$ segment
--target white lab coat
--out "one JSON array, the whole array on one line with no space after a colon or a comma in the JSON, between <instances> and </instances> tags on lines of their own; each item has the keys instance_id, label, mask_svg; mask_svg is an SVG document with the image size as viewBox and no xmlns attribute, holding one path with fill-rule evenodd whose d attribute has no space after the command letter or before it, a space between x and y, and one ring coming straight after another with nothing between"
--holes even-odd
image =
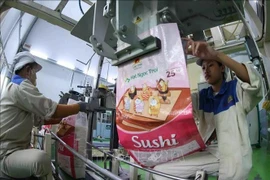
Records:
<instances>
[{"instance_id":1,"label":"white lab coat","mask_svg":"<svg viewBox=\"0 0 270 180\"><path fill-rule=\"evenodd\" d=\"M4 163L4 160L7 156L15 151L21 150L28 149L30 144L31 138L31 132L34 125L43 125L43 120L50 119L54 113L57 107L57 103L43 96L33 84L29 80L25 79L19 85L14 83L10 83L7 87L1 98L0 103L0 162ZM29 153L29 158L35 158L33 156ZM4 166L2 163L1 170L3 171Z\"/></svg>"},{"instance_id":2,"label":"white lab coat","mask_svg":"<svg viewBox=\"0 0 270 180\"><path fill-rule=\"evenodd\" d=\"M244 64L246 66L250 80L250 84L243 82L239 79L234 80L224 86L225 88L219 92L223 100L221 101L217 101L217 104L213 104L215 98L214 94L210 95L208 90L204 90L199 93L192 94L192 99L194 114L195 117L200 120L198 129L204 141L206 142L216 128L218 143L218 148L207 148L206 151L211 153L209 160L197 155L203 152L196 153L185 158L186 162L181 161L177 161L159 165L154 169L184 178L191 175L191 171L194 176L196 171L202 169L210 171L216 168L213 166L218 166L219 176L219 180L243 180L247 179L252 165L252 151L248 131L248 123L245 116L257 105L262 98L262 79L258 72L253 67L252 63L249 62ZM213 96L213 102L209 102L211 98L202 98L201 103L199 97ZM157 179L162 179L161 177L153 176ZM222 108L215 108L212 106L219 106ZM190 171L183 170L188 168ZM188 167L184 165L188 163ZM213 108L217 110L212 111ZM194 164L192 167L192 160Z\"/></svg>"}]
</instances>

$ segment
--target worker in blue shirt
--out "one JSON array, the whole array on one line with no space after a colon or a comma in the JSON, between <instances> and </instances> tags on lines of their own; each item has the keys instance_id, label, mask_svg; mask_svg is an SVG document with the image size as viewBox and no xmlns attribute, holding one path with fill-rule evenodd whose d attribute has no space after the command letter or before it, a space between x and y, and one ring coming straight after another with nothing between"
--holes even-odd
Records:
<instances>
[{"instance_id":1,"label":"worker in blue shirt","mask_svg":"<svg viewBox=\"0 0 270 180\"><path fill-rule=\"evenodd\" d=\"M254 66L251 62L241 63L235 61L223 53L215 50L205 42L199 42L188 39L183 39L188 42L185 48L186 53L198 57L197 65L201 66L205 81L211 86L196 93L192 94L193 113L195 118L199 120L198 129L207 147L204 151L198 152L187 156L183 159L161 164L155 167L156 170L169 174L185 178L194 177L197 170L203 170L211 175L215 174L219 176L219 180L243 180L247 179L252 165L252 152L249 135L248 123L246 117L249 112L259 103L262 98L262 79L259 73L253 68ZM226 67L234 72L236 76L234 80L226 81ZM154 179L164 179L166 178L154 175Z\"/></svg>"}]
</instances>

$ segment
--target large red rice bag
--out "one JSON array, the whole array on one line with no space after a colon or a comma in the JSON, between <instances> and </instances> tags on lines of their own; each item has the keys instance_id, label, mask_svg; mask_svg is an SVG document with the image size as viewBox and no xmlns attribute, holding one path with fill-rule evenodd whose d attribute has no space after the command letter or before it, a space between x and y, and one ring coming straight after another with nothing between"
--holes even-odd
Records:
<instances>
[{"instance_id":1,"label":"large red rice bag","mask_svg":"<svg viewBox=\"0 0 270 180\"><path fill-rule=\"evenodd\" d=\"M127 150L137 163L145 167L150 167L176 159L195 152L205 148L205 145L199 133L192 114L192 110L191 95L185 57L179 32L176 24L162 24L153 28L148 32L141 36L153 35L161 40L161 50L149 54L119 66L117 84L117 106L116 117L119 140L120 144Z\"/></svg>"}]
</instances>

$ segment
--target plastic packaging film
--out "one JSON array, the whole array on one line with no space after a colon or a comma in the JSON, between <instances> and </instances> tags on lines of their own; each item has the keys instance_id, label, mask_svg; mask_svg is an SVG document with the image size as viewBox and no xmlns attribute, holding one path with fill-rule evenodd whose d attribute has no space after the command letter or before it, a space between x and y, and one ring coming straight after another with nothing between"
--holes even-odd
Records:
<instances>
[{"instance_id":1,"label":"plastic packaging film","mask_svg":"<svg viewBox=\"0 0 270 180\"><path fill-rule=\"evenodd\" d=\"M120 144L127 150L137 163L145 167L150 167L182 157L205 148L204 143L199 133L192 114L192 110L191 95L184 51L183 50L181 38L176 24L161 24L149 30L146 34L150 34L161 39L161 50L154 52L119 66L118 71L116 104L117 104L116 118L119 140Z\"/></svg>"}]
</instances>

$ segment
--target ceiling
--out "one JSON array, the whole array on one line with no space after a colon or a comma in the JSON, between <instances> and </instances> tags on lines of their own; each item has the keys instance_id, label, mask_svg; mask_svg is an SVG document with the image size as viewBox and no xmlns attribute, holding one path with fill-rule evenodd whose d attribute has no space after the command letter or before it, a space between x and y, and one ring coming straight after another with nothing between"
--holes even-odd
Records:
<instances>
[{"instance_id":1,"label":"ceiling","mask_svg":"<svg viewBox=\"0 0 270 180\"><path fill-rule=\"evenodd\" d=\"M42 58L51 61L68 68L77 70L97 78L99 57L98 55L94 55L91 62L89 61L94 53L92 49L87 44L87 43L71 35L70 31L50 23L50 18L48 21L34 17L42 15L39 11L34 11L31 9L33 16L28 13L21 14L20 8L26 8L21 6L14 9L10 9L5 15L4 21L1 21L1 30L2 38L5 43L5 53L10 64L16 52L16 45L19 44L18 39L21 39L25 49L26 45L33 54ZM76 23L83 15L82 11L85 12L89 9L92 2L82 0L81 2L82 12L80 9L78 1L68 1L61 12L61 17L73 19ZM105 79L112 83L114 83L117 76L117 68L110 65L108 59L105 59L101 75ZM33 1L38 5L34 6L38 9L50 8L46 10L55 10L61 1L53 1L49 0L45 1L36 0L38 1ZM22 15L21 22L19 19L20 15ZM12 33L8 33L15 27ZM26 37L25 41L22 40L24 36ZM27 13L30 9L25 9ZM20 26L23 28L18 28Z\"/></svg>"}]
</instances>

